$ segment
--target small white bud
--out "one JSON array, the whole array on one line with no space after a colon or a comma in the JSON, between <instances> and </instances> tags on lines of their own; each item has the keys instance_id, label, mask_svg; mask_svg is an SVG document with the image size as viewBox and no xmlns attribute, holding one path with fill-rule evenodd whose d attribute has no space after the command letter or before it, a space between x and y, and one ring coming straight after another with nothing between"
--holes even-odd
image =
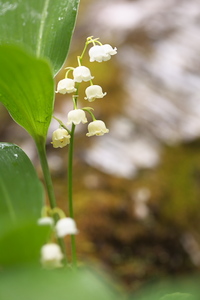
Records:
<instances>
[{"instance_id":1,"label":"small white bud","mask_svg":"<svg viewBox=\"0 0 200 300\"><path fill-rule=\"evenodd\" d=\"M93 76L92 78L91 73L89 69L90 68L88 68L84 66L80 66L76 68L73 71L74 80L75 82L79 82L79 83L83 81L89 81L94 78Z\"/></svg>"},{"instance_id":2,"label":"small white bud","mask_svg":"<svg viewBox=\"0 0 200 300\"><path fill-rule=\"evenodd\" d=\"M82 123L80 122L84 123L82 124L87 123L87 119L85 113L82 109L77 109L70 111L68 114L68 120L67 125L71 125L73 123L76 125Z\"/></svg>"},{"instance_id":3,"label":"small white bud","mask_svg":"<svg viewBox=\"0 0 200 300\"><path fill-rule=\"evenodd\" d=\"M103 93L101 86L97 85L92 85L88 87L87 87L85 91L86 95L85 99L89 101L89 102L93 102L96 98L103 98L106 94L107 93Z\"/></svg>"},{"instance_id":4,"label":"small white bud","mask_svg":"<svg viewBox=\"0 0 200 300\"><path fill-rule=\"evenodd\" d=\"M43 226L48 225L53 226L54 225L54 221L53 218L49 217L45 217L38 219L37 224L39 225L43 225L41 226L45 225Z\"/></svg>"},{"instance_id":5,"label":"small white bud","mask_svg":"<svg viewBox=\"0 0 200 300\"><path fill-rule=\"evenodd\" d=\"M61 262L63 258L63 255L60 248L57 244L53 243L49 243L51 244L45 244L41 249L41 262L44 267L49 268L53 268L62 267L62 263Z\"/></svg>"},{"instance_id":6,"label":"small white bud","mask_svg":"<svg viewBox=\"0 0 200 300\"><path fill-rule=\"evenodd\" d=\"M99 120L96 120L88 124L88 133L85 135L89 137L92 136L97 135L95 136L100 136L104 135L104 134L109 132L109 131L106 127L105 123L103 121Z\"/></svg>"},{"instance_id":7,"label":"small white bud","mask_svg":"<svg viewBox=\"0 0 200 300\"><path fill-rule=\"evenodd\" d=\"M76 91L75 84L74 80L69 78L64 78L66 79L63 79L59 81L57 86L57 90L56 92L61 94L72 93Z\"/></svg>"},{"instance_id":8,"label":"small white bud","mask_svg":"<svg viewBox=\"0 0 200 300\"><path fill-rule=\"evenodd\" d=\"M59 128L53 132L52 139L52 143L54 148L60 148L58 147L62 148L68 144L70 143L70 136L67 130L63 128Z\"/></svg>"},{"instance_id":9,"label":"small white bud","mask_svg":"<svg viewBox=\"0 0 200 300\"><path fill-rule=\"evenodd\" d=\"M57 221L56 226L55 225L56 232L58 237L63 237L67 235L76 234L78 233L78 229L77 229L75 221L71 218L64 218Z\"/></svg>"}]
</instances>

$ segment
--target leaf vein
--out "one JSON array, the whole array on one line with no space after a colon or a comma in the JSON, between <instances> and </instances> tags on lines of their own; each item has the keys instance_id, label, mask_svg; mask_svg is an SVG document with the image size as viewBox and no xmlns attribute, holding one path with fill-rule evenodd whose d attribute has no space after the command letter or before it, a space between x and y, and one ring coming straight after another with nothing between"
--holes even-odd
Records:
<instances>
[{"instance_id":1,"label":"leaf vein","mask_svg":"<svg viewBox=\"0 0 200 300\"><path fill-rule=\"evenodd\" d=\"M37 45L37 50L36 52L37 56L40 56L41 51L42 39L44 31L44 27L46 18L47 18L48 12L47 12L50 0L45 0L44 7L42 13L41 21L39 29L39 33Z\"/></svg>"}]
</instances>

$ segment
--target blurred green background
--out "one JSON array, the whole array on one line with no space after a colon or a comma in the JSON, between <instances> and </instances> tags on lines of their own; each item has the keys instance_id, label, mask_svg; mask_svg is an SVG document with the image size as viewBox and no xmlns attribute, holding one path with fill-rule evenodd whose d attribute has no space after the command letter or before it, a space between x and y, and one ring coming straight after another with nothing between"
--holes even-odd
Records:
<instances>
[{"instance_id":1,"label":"blurred green background","mask_svg":"<svg viewBox=\"0 0 200 300\"><path fill-rule=\"evenodd\" d=\"M118 54L107 62L90 64L87 56L84 61L95 77L94 84L99 84L107 94L103 99L96 100L91 106L95 108L95 118L104 120L111 132L106 136L90 138L86 137L87 127L83 125L77 126L74 160L74 193L75 217L80 232L77 237L78 255L80 262L93 262L115 276L127 289L137 289L146 281L165 277L196 273L200 267L200 223L199 219L200 201L200 103L199 99L200 81L200 60L199 56L200 44L199 32L200 10L198 1L179 1L139 0L135 1L111 0L81 0L80 9L69 55L65 66L76 66L76 56L81 54L87 36L99 37L101 42L110 44L118 49ZM53 177L56 195L60 206L67 212L67 204L66 200L67 188L66 184L67 148L53 149L50 143L53 130L57 128L57 123L53 120L50 128L47 148L49 161ZM33 142L25 131L14 123L4 108L0 105L0 141L16 143L26 152L33 162L42 178L35 146ZM57 95L54 115L66 122L68 111L73 107L69 96ZM81 105L88 106L82 89ZM64 70L57 75L56 82L65 76Z\"/></svg>"}]
</instances>

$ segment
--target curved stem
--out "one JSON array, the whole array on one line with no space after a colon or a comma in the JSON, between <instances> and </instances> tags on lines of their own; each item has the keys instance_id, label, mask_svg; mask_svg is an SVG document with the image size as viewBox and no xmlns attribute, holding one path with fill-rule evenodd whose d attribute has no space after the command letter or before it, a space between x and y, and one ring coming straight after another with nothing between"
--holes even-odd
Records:
<instances>
[{"instance_id":1,"label":"curved stem","mask_svg":"<svg viewBox=\"0 0 200 300\"><path fill-rule=\"evenodd\" d=\"M63 122L54 116L52 117L59 123L61 127L68 131L69 134L71 134L70 130L65 126Z\"/></svg>"},{"instance_id":2,"label":"curved stem","mask_svg":"<svg viewBox=\"0 0 200 300\"><path fill-rule=\"evenodd\" d=\"M69 214L72 219L74 219L73 202L73 159L74 141L74 136L75 126L72 122L71 135L71 137L69 146L68 159L68 196L69 210ZM75 268L77 265L76 249L75 236L73 235L71 235L71 243L72 259L72 263Z\"/></svg>"},{"instance_id":3,"label":"curved stem","mask_svg":"<svg viewBox=\"0 0 200 300\"><path fill-rule=\"evenodd\" d=\"M93 121L96 121L96 119L94 115L91 111L91 108L90 108L84 107L86 108L82 108L82 110L87 111L91 116Z\"/></svg>"},{"instance_id":4,"label":"curved stem","mask_svg":"<svg viewBox=\"0 0 200 300\"><path fill-rule=\"evenodd\" d=\"M82 61L82 60L88 45L88 42L86 42L82 53L81 56L78 57L78 62L80 66Z\"/></svg>"},{"instance_id":5,"label":"curved stem","mask_svg":"<svg viewBox=\"0 0 200 300\"><path fill-rule=\"evenodd\" d=\"M92 35L91 37L88 37L85 43L84 48L81 55L77 57L79 67L80 65L81 67L82 60L85 53L88 45L91 43L93 43L93 45L95 45L95 41L97 41L97 39L93 39Z\"/></svg>"}]
</instances>

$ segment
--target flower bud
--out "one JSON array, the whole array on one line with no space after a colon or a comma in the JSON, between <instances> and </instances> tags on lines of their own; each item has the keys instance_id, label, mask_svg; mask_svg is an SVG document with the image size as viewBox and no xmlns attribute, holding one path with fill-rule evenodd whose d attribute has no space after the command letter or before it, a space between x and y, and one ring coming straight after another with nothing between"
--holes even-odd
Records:
<instances>
[{"instance_id":1,"label":"flower bud","mask_svg":"<svg viewBox=\"0 0 200 300\"><path fill-rule=\"evenodd\" d=\"M102 88L98 85L92 85L88 87L87 87L85 91L86 95L85 100L86 98L89 102L93 102L96 98L103 98L106 94L107 93L103 93Z\"/></svg>"},{"instance_id":2,"label":"flower bud","mask_svg":"<svg viewBox=\"0 0 200 300\"><path fill-rule=\"evenodd\" d=\"M75 82L79 82L79 83L83 81L89 81L94 78L93 76L92 78L91 73L89 69L90 68L88 68L84 66L80 66L76 68L73 71L74 80Z\"/></svg>"},{"instance_id":3,"label":"flower bud","mask_svg":"<svg viewBox=\"0 0 200 300\"><path fill-rule=\"evenodd\" d=\"M69 78L64 78L66 79L63 79L59 81L57 86L57 90L56 92L61 94L72 93L76 91L75 84L74 80Z\"/></svg>"},{"instance_id":4,"label":"flower bud","mask_svg":"<svg viewBox=\"0 0 200 300\"><path fill-rule=\"evenodd\" d=\"M63 237L67 235L77 234L78 233L78 229L77 229L75 221L71 218L65 218L58 220L58 222L56 224L56 228L55 226L56 232L58 237Z\"/></svg>"},{"instance_id":5,"label":"flower bud","mask_svg":"<svg viewBox=\"0 0 200 300\"><path fill-rule=\"evenodd\" d=\"M68 120L67 125L71 125L73 123L76 125L82 122L83 124L86 123L87 123L87 119L85 113L82 109L77 109L70 111L68 114Z\"/></svg>"},{"instance_id":6,"label":"flower bud","mask_svg":"<svg viewBox=\"0 0 200 300\"><path fill-rule=\"evenodd\" d=\"M61 262L63 258L63 255L60 248L57 244L53 243L51 243L44 245L41 249L41 262L44 267L49 268L53 268L62 267L62 263Z\"/></svg>"},{"instance_id":7,"label":"flower bud","mask_svg":"<svg viewBox=\"0 0 200 300\"><path fill-rule=\"evenodd\" d=\"M41 226L45 225L43 226L47 225L52 226L54 225L54 221L53 218L49 217L45 217L38 219L37 224L39 225L43 225Z\"/></svg>"},{"instance_id":8,"label":"flower bud","mask_svg":"<svg viewBox=\"0 0 200 300\"><path fill-rule=\"evenodd\" d=\"M67 130L63 128L59 128L53 132L52 141L52 143L54 148L60 148L58 147L62 148L68 144L70 143L70 136Z\"/></svg>"},{"instance_id":9,"label":"flower bud","mask_svg":"<svg viewBox=\"0 0 200 300\"><path fill-rule=\"evenodd\" d=\"M104 134L109 132L109 131L106 127L105 123L102 121L100 120L96 120L88 124L88 133L85 135L89 137L95 135L99 136L104 135Z\"/></svg>"}]
</instances>

